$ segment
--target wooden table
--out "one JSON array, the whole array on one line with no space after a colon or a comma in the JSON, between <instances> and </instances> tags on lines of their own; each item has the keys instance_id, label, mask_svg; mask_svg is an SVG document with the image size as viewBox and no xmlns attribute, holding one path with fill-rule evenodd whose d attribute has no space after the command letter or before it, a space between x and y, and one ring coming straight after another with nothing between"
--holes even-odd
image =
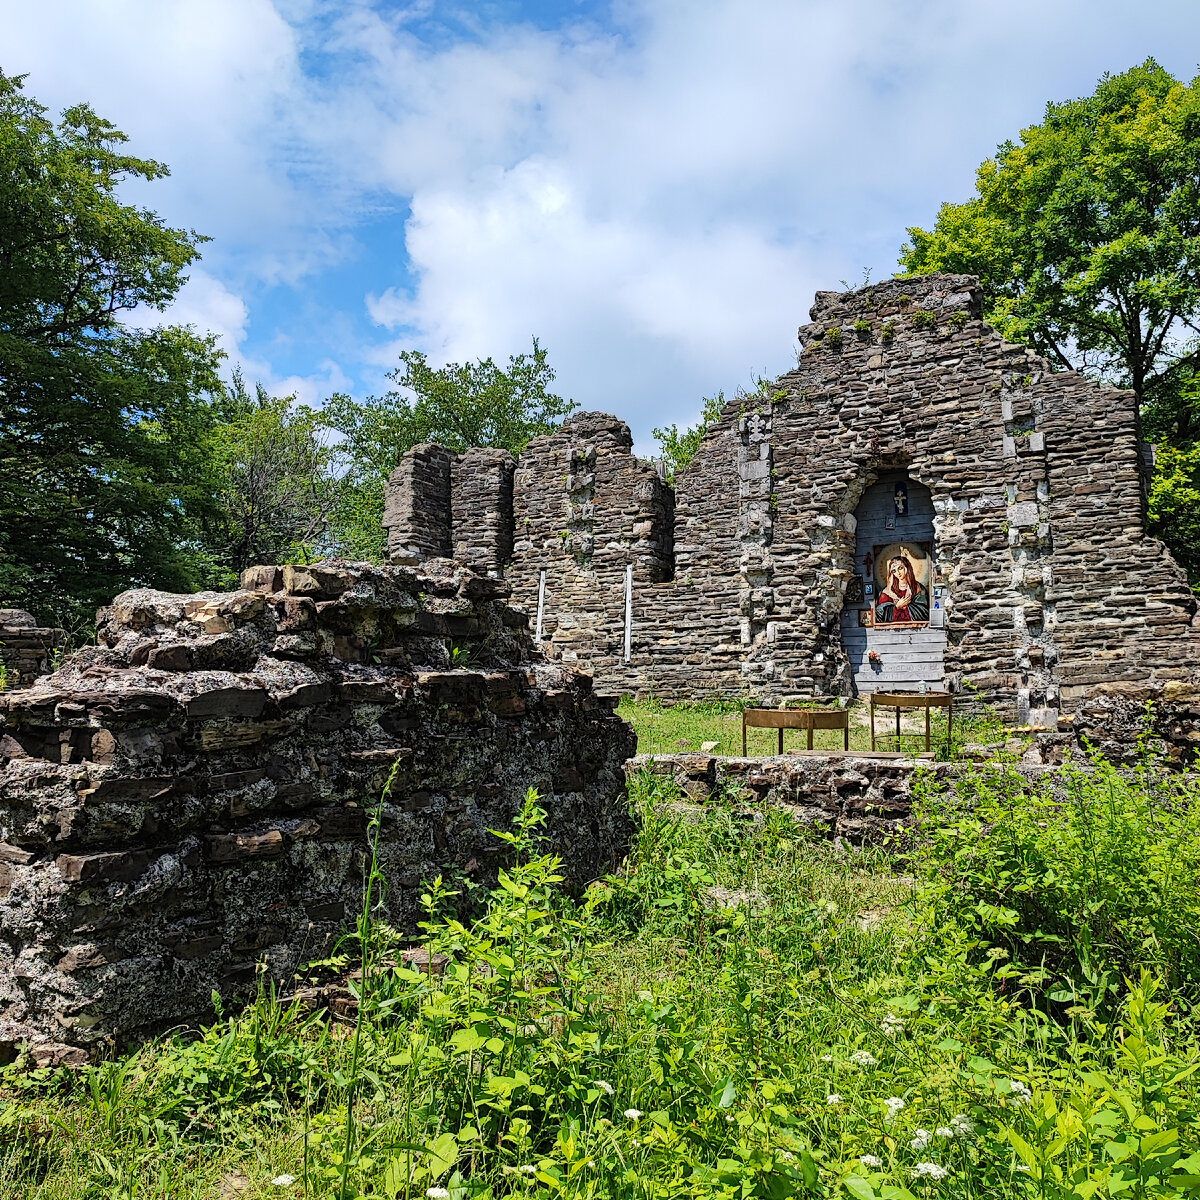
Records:
<instances>
[{"instance_id":1,"label":"wooden table","mask_svg":"<svg viewBox=\"0 0 1200 1200\"><path fill-rule=\"evenodd\" d=\"M807 749L812 750L814 743L813 737L815 729L841 729L844 734L844 748L849 751L849 712L843 709L827 710L745 709L742 715L743 757L747 756L747 731L748 727L773 728L778 731L778 754L783 755L783 729L807 730Z\"/></svg>"},{"instance_id":2,"label":"wooden table","mask_svg":"<svg viewBox=\"0 0 1200 1200\"><path fill-rule=\"evenodd\" d=\"M876 745L875 712L877 707L891 707L896 709L896 735L898 749L901 730L901 710L905 708L925 708L925 748L928 753L931 748L931 710L936 707L946 709L948 722L947 733L947 745L952 739L952 694L944 691L928 691L924 693L910 692L872 692L870 698L871 748L875 751Z\"/></svg>"}]
</instances>

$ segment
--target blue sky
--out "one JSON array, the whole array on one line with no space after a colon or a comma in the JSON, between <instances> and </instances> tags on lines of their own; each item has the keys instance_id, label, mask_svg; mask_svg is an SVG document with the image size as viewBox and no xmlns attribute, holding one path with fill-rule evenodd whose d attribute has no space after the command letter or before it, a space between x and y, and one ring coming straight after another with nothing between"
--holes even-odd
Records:
<instances>
[{"instance_id":1,"label":"blue sky","mask_svg":"<svg viewBox=\"0 0 1200 1200\"><path fill-rule=\"evenodd\" d=\"M1014 0L1002 5L959 0L494 0L472 4L336 0L0 0L0 70L28 75L27 90L54 110L83 99L130 134L132 152L168 162L172 177L127 194L169 220L213 238L169 317L212 330L247 375L315 404L336 389L362 396L381 390L401 348L422 348L436 361L521 352L535 334L549 350L561 393L626 418L646 453L653 425L694 419L701 396L787 369L814 290L891 274L906 225L931 223L941 200L967 198L976 166L998 142L1038 119L1046 101L1089 93L1098 77L1152 57L1190 80L1200 59L1200 5L1193 0Z\"/></svg>"}]
</instances>

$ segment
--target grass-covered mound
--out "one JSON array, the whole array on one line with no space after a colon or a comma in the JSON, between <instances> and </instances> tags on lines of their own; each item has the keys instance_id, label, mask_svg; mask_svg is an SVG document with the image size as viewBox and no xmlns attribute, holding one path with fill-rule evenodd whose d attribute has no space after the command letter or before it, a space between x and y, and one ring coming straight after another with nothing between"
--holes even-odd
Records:
<instances>
[{"instance_id":1,"label":"grass-covered mound","mask_svg":"<svg viewBox=\"0 0 1200 1200\"><path fill-rule=\"evenodd\" d=\"M346 965L366 967L357 1014L307 1013L269 998L195 1036L177 1036L77 1075L7 1071L0 1084L0 1196L30 1198L273 1196L508 1197L1162 1197L1200 1191L1200 1063L1192 1012L1200 991L1200 815L1194 783L1141 772L1125 778L1102 765L1049 777L1043 791L1004 766L979 769L960 796L926 795L916 851L843 853L810 841L783 811L756 818L716 804L701 821L675 815L670 782L643 775L631 789L642 821L639 842L625 869L573 902L560 891L555 862L538 851L539 808L532 794L511 838L517 860L474 923L460 923L446 883L429 887L424 946L449 959L443 976L397 966L395 937L365 910Z\"/></svg>"}]
</instances>

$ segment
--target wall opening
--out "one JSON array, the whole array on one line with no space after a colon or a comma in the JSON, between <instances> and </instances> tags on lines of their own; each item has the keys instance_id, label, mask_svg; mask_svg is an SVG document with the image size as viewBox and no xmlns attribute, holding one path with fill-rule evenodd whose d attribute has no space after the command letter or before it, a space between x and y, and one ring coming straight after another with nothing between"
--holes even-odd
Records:
<instances>
[{"instance_id":1,"label":"wall opening","mask_svg":"<svg viewBox=\"0 0 1200 1200\"><path fill-rule=\"evenodd\" d=\"M858 695L883 690L916 690L923 683L932 690L944 687L944 587L939 580L934 533L934 510L930 490L901 469L882 471L864 492L854 512L856 522L853 573L848 582L841 617L841 638Z\"/></svg>"}]
</instances>

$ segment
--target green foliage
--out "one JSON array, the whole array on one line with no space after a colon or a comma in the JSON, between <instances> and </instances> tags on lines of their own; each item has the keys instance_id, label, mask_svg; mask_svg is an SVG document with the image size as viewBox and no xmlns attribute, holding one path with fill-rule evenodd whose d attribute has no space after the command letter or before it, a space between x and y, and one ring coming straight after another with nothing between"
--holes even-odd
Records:
<instances>
[{"instance_id":1,"label":"green foliage","mask_svg":"<svg viewBox=\"0 0 1200 1200\"><path fill-rule=\"evenodd\" d=\"M477 446L498 447L518 454L532 438L552 431L577 404L548 390L555 377L546 352L534 337L532 352L510 356L506 369L490 358L434 368L422 352L406 350L400 353L401 366L389 373L398 388L360 403L343 393L330 397L323 411L323 421L340 435L341 490L335 520L340 546L348 557L379 561L384 555L382 523L384 485L388 475L406 451L418 444L434 442L458 452Z\"/></svg>"},{"instance_id":2,"label":"green foliage","mask_svg":"<svg viewBox=\"0 0 1200 1200\"><path fill-rule=\"evenodd\" d=\"M840 853L804 829L789 811L742 804L738 789L697 809L669 776L644 772L630 780L640 830L624 869L573 900L562 893L558 860L540 843L545 814L535 791L527 794L512 828L499 834L510 856L482 912L459 917L460 900L441 878L426 888L421 941L445 973L398 965L397 936L380 921L387 890L372 852L356 929L335 962L356 961L354 1024L280 1005L272 994L190 1041L177 1037L80 1074L0 1072L0 1191L36 1200L94 1196L212 1197L233 1177L254 1194L297 1194L341 1200L369 1196L597 1200L712 1200L850 1196L878 1200L925 1196L1078 1198L1195 1196L1200 1188L1200 1052L1165 988L1171 985L1146 968L1102 991L1107 1004L1030 1004L1032 969L981 936L989 909L962 889L955 904L941 882L980 877L990 855L1015 868L1008 889L1066 931L1077 918L1076 894L1045 878L1057 853L1070 875L1087 839L1041 831L1055 816L996 769L983 769L947 809L951 822L922 849L916 889L882 850ZM1112 868L1148 854L1169 906L1182 878L1159 871L1183 828L1186 795L1161 798L1176 824L1158 825L1117 862L1115 835L1097 849ZM1111 809L1137 829L1160 784L1147 766ZM966 800L1014 820L1030 866L983 820L967 821ZM1102 808L1110 777L1101 773L1089 787ZM371 818L373 848L382 809Z\"/></svg>"},{"instance_id":3,"label":"green foliage","mask_svg":"<svg viewBox=\"0 0 1200 1200\"><path fill-rule=\"evenodd\" d=\"M951 314L947 322L956 330L961 330L969 320L969 314L964 311L960 310Z\"/></svg>"},{"instance_id":4,"label":"green foliage","mask_svg":"<svg viewBox=\"0 0 1200 1200\"><path fill-rule=\"evenodd\" d=\"M832 325L826 331L824 337L824 343L827 349L833 352L841 351L843 345L844 337L842 328L838 325Z\"/></svg>"},{"instance_id":5,"label":"green foliage","mask_svg":"<svg viewBox=\"0 0 1200 1200\"><path fill-rule=\"evenodd\" d=\"M1177 562L1185 569L1194 586L1200 579L1200 446L1183 449L1164 444L1156 448L1155 472L1151 482L1148 510L1148 530L1168 543Z\"/></svg>"},{"instance_id":6,"label":"green foliage","mask_svg":"<svg viewBox=\"0 0 1200 1200\"><path fill-rule=\"evenodd\" d=\"M1200 785L1190 776L1157 775L1147 766L1130 775L1098 760L1080 765L1071 764L1033 784L1010 765L1000 764L979 770L952 794L928 787L922 817L928 839L921 856L933 921L950 922L976 940L978 953L1009 960L1003 973L1038 996L1106 1012L1120 992L1122 978L1149 969L1191 1003L1200 1000L1200 945L1195 938L1200 909Z\"/></svg>"},{"instance_id":7,"label":"green foliage","mask_svg":"<svg viewBox=\"0 0 1200 1200\"><path fill-rule=\"evenodd\" d=\"M860 340L869 340L872 334L872 327L871 323L868 319L862 318L855 321L853 327L855 333Z\"/></svg>"},{"instance_id":8,"label":"green foliage","mask_svg":"<svg viewBox=\"0 0 1200 1200\"><path fill-rule=\"evenodd\" d=\"M930 310L918 310L913 313L911 320L912 327L917 330L929 330L936 329L938 323L936 313Z\"/></svg>"},{"instance_id":9,"label":"green foliage","mask_svg":"<svg viewBox=\"0 0 1200 1200\"><path fill-rule=\"evenodd\" d=\"M1090 97L1047 105L1043 122L1022 131L1019 142L1006 142L978 170L975 197L962 204L943 204L932 231L912 227L900 261L909 272L952 271L979 275L988 294L987 319L1008 338L1029 343L1060 365L1090 368L1146 396L1153 381L1175 365L1195 362L1195 349L1178 344L1180 328L1200 313L1200 230L1194 217L1200 205L1200 80L1184 85L1150 59L1123 74L1104 76Z\"/></svg>"},{"instance_id":10,"label":"green foliage","mask_svg":"<svg viewBox=\"0 0 1200 1200\"><path fill-rule=\"evenodd\" d=\"M208 432L222 414L215 342L181 328L137 329L120 318L137 307L165 308L178 289L202 239L193 233L166 228L151 211L119 203L116 193L124 179L156 180L168 173L162 164L121 153L125 136L83 104L66 110L57 126L21 88L21 79L0 75L0 392L4 397L0 429L0 597L71 627L90 621L97 606L136 582L185 591L196 584L196 520L213 508L205 450Z\"/></svg>"},{"instance_id":11,"label":"green foliage","mask_svg":"<svg viewBox=\"0 0 1200 1200\"><path fill-rule=\"evenodd\" d=\"M894 320L890 319L883 323L880 333L880 341L885 346L889 346L894 342L896 328Z\"/></svg>"},{"instance_id":12,"label":"green foliage","mask_svg":"<svg viewBox=\"0 0 1200 1200\"><path fill-rule=\"evenodd\" d=\"M702 397L700 418L697 423L680 430L677 424L653 429L652 435L660 444L659 460L665 464L668 482L673 484L678 473L692 461L709 427L718 420L725 405L724 391L719 391L714 397Z\"/></svg>"},{"instance_id":13,"label":"green foliage","mask_svg":"<svg viewBox=\"0 0 1200 1200\"><path fill-rule=\"evenodd\" d=\"M248 566L260 563L303 562L318 557L329 542L331 513L337 496L337 483L332 474L333 454L320 412L297 404L294 397L271 397L260 384L252 398L240 374L235 372L229 400L229 419L214 428L208 440L207 454L216 489L214 511L203 524L203 542L212 562L209 577L214 586L236 586L238 573Z\"/></svg>"}]
</instances>

